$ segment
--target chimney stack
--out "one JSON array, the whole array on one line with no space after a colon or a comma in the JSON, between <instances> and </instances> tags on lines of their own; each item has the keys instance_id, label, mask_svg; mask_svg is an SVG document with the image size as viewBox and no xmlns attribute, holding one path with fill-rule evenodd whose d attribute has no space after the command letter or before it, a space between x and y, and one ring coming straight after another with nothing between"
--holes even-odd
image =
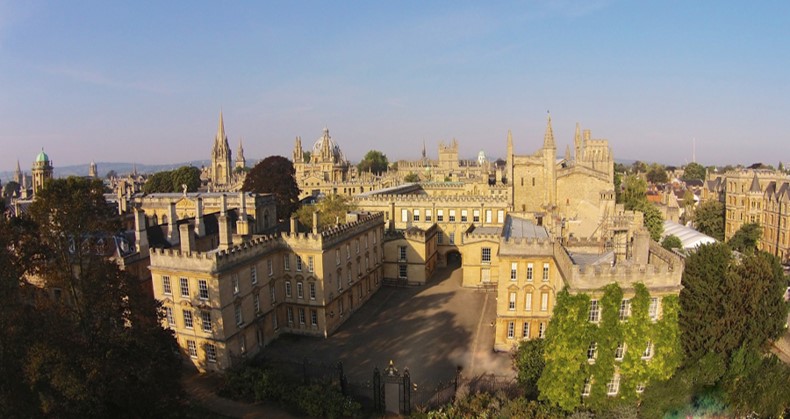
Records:
<instances>
[{"instance_id":1,"label":"chimney stack","mask_svg":"<svg viewBox=\"0 0 790 419\"><path fill-rule=\"evenodd\" d=\"M169 202L168 227L168 232L167 239L169 243L174 244L178 243L178 239L177 220L176 206L175 202Z\"/></svg>"},{"instance_id":2,"label":"chimney stack","mask_svg":"<svg viewBox=\"0 0 790 419\"><path fill-rule=\"evenodd\" d=\"M180 238L180 247L182 253L190 253L195 250L195 237L193 232L189 223L185 223L179 226Z\"/></svg>"},{"instance_id":3,"label":"chimney stack","mask_svg":"<svg viewBox=\"0 0 790 419\"><path fill-rule=\"evenodd\" d=\"M293 215L290 219L290 233L293 235L298 233L298 222L296 217L294 216Z\"/></svg>"},{"instance_id":4,"label":"chimney stack","mask_svg":"<svg viewBox=\"0 0 790 419\"><path fill-rule=\"evenodd\" d=\"M313 213L313 225L312 230L313 234L317 235L318 233L318 222L319 218L318 213L317 211Z\"/></svg>"},{"instance_id":5,"label":"chimney stack","mask_svg":"<svg viewBox=\"0 0 790 419\"><path fill-rule=\"evenodd\" d=\"M205 237L206 234L205 229L205 224L203 218L203 201L202 197L197 197L196 204L195 226L194 227L195 234L199 237Z\"/></svg>"},{"instance_id":6,"label":"chimney stack","mask_svg":"<svg viewBox=\"0 0 790 419\"><path fill-rule=\"evenodd\" d=\"M135 241L136 249L139 253L141 257L146 257L149 253L149 246L147 234L146 225L145 212L140 209L134 209L135 219Z\"/></svg>"}]
</instances>

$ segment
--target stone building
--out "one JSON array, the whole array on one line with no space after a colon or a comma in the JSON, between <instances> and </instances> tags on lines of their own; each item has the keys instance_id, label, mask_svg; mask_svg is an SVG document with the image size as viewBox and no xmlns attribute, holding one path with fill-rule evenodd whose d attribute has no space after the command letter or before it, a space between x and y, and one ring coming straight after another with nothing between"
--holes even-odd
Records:
<instances>
[{"instance_id":1,"label":"stone building","mask_svg":"<svg viewBox=\"0 0 790 419\"><path fill-rule=\"evenodd\" d=\"M212 186L214 190L229 190L232 183L232 154L225 131L224 122L222 112L220 112L217 134L216 134L211 154L210 179Z\"/></svg>"},{"instance_id":2,"label":"stone building","mask_svg":"<svg viewBox=\"0 0 790 419\"><path fill-rule=\"evenodd\" d=\"M233 218L238 217L238 212L222 209L217 219L218 246L200 250L194 239L194 219L186 219L179 225L180 245L174 249L151 249L151 265L155 297L163 302L166 313L166 325L175 331L176 337L185 357L202 370L224 370L254 353L284 332L324 337L333 332L381 286L384 226L381 214L351 214L347 223L324 231L299 232L295 218L291 220L290 231L266 235L233 233Z\"/></svg>"},{"instance_id":3,"label":"stone building","mask_svg":"<svg viewBox=\"0 0 790 419\"><path fill-rule=\"evenodd\" d=\"M47 180L52 178L54 169L52 160L50 162L49 156L42 150L38 155L32 167L33 193L34 196L38 194Z\"/></svg>"}]
</instances>

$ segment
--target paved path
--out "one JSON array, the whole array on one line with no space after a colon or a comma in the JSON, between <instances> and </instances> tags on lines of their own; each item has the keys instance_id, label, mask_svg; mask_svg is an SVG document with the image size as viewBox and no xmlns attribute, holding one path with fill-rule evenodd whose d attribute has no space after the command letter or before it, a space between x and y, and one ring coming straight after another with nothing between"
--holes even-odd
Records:
<instances>
[{"instance_id":1,"label":"paved path","mask_svg":"<svg viewBox=\"0 0 790 419\"><path fill-rule=\"evenodd\" d=\"M210 375L200 374L196 372L189 372L182 380L182 385L189 398L195 403L215 413L229 417L249 419L290 419L296 417L275 406L260 404L251 404L235 401L218 396L215 392L218 387L219 381L218 377Z\"/></svg>"}]
</instances>

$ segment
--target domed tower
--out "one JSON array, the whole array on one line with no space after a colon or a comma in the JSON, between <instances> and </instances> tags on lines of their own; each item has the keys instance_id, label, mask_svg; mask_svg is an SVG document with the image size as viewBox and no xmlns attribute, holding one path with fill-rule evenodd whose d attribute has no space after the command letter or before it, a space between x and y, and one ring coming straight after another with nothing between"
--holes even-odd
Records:
<instances>
[{"instance_id":1,"label":"domed tower","mask_svg":"<svg viewBox=\"0 0 790 419\"><path fill-rule=\"evenodd\" d=\"M32 167L33 187L33 195L36 196L42 189L46 180L53 178L53 165L48 156L43 149L38 155Z\"/></svg>"},{"instance_id":2,"label":"domed tower","mask_svg":"<svg viewBox=\"0 0 790 419\"><path fill-rule=\"evenodd\" d=\"M93 161L91 161L89 168L88 177L93 178L97 178L97 166L95 162Z\"/></svg>"},{"instance_id":3,"label":"domed tower","mask_svg":"<svg viewBox=\"0 0 790 419\"><path fill-rule=\"evenodd\" d=\"M228 139L225 133L223 117L222 111L220 112L218 129L212 151L211 176L211 181L215 187L220 187L229 186L231 182L231 173L232 163L231 150L229 146Z\"/></svg>"}]
</instances>

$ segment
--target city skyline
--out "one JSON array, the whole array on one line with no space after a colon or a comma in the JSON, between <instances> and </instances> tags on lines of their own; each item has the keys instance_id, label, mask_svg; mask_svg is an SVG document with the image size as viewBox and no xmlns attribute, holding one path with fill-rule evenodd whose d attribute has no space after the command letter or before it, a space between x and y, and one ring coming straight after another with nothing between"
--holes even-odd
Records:
<instances>
[{"instance_id":1,"label":"city skyline","mask_svg":"<svg viewBox=\"0 0 790 419\"><path fill-rule=\"evenodd\" d=\"M393 160L418 158L424 141L434 157L437 143L457 138L461 157L474 157L481 148L491 157L504 157L507 132L512 129L516 153L534 150L542 141L546 111L551 112L559 156L572 141L576 122L591 130L594 138L608 138L616 158L680 165L692 160L692 142L696 142L696 159L703 164L776 164L790 154L781 122L790 109L782 70L790 63L790 54L781 42L790 35L782 20L790 6L782 2L762 3L760 9L737 3L644 3L559 1L495 6L471 3L325 4L188 4L20 3L0 2L0 113L1 171L14 170L17 159L25 172L43 146L58 167L106 160L158 164L207 159L221 108L233 152L242 138L247 158L290 154L295 136L312 145L325 126L351 161L359 160L368 149L380 149Z\"/></svg>"}]
</instances>

